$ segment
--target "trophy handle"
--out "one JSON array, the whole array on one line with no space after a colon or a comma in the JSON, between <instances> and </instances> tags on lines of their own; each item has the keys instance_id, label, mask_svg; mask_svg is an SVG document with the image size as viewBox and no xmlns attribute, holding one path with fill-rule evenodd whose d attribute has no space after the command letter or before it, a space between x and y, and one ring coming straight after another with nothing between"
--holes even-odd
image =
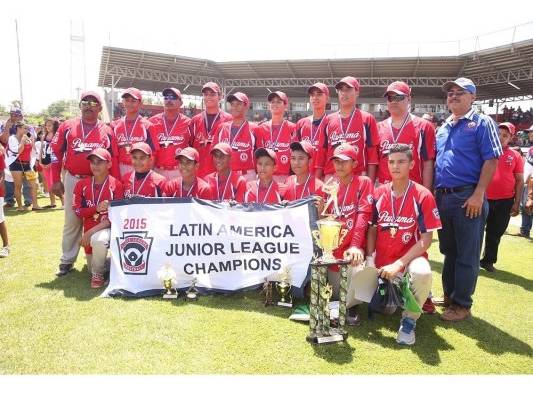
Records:
<instances>
[{"instance_id":1,"label":"trophy handle","mask_svg":"<svg viewBox=\"0 0 533 393\"><path fill-rule=\"evenodd\" d=\"M341 229L340 233L339 242L339 247L342 244L345 238L349 231L348 229L344 228L345 229Z\"/></svg>"},{"instance_id":2,"label":"trophy handle","mask_svg":"<svg viewBox=\"0 0 533 393\"><path fill-rule=\"evenodd\" d=\"M320 247L320 239L319 230L312 230L311 232L317 246Z\"/></svg>"}]
</instances>

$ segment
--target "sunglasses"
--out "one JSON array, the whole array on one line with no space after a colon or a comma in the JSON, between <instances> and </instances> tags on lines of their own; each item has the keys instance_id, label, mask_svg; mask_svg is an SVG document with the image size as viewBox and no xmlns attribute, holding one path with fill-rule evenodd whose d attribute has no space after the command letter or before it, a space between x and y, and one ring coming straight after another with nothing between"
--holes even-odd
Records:
<instances>
[{"instance_id":1,"label":"sunglasses","mask_svg":"<svg viewBox=\"0 0 533 393\"><path fill-rule=\"evenodd\" d=\"M468 94L468 92L464 90L460 91L448 91L447 93L447 97L454 97L452 96L460 97L466 94Z\"/></svg>"},{"instance_id":2,"label":"sunglasses","mask_svg":"<svg viewBox=\"0 0 533 393\"><path fill-rule=\"evenodd\" d=\"M406 97L405 95L387 95L387 101L390 102L399 102L403 101Z\"/></svg>"},{"instance_id":3,"label":"sunglasses","mask_svg":"<svg viewBox=\"0 0 533 393\"><path fill-rule=\"evenodd\" d=\"M164 100L167 101L173 101L178 100L178 97L174 96L164 96Z\"/></svg>"},{"instance_id":4,"label":"sunglasses","mask_svg":"<svg viewBox=\"0 0 533 393\"><path fill-rule=\"evenodd\" d=\"M79 103L83 106L86 106L95 107L99 106L99 103L95 101L91 101L83 100Z\"/></svg>"}]
</instances>

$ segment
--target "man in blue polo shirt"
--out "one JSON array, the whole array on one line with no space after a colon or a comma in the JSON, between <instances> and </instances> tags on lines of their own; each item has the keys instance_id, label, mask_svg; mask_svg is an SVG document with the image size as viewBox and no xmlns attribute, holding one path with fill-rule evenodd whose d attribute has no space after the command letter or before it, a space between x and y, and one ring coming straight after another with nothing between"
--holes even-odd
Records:
<instances>
[{"instance_id":1,"label":"man in blue polo shirt","mask_svg":"<svg viewBox=\"0 0 533 393\"><path fill-rule=\"evenodd\" d=\"M485 197L485 191L496 169L502 150L498 135L498 126L490 117L476 113L472 106L476 98L476 87L470 79L459 78L454 81L447 81L442 88L447 94L447 105L452 114L438 130L436 136L437 153L435 178L436 198L442 224L442 228L439 232L440 250L444 257L442 279L444 298L440 300L435 299L434 303L447 308L440 318L447 321L461 321L471 316L472 296L474 292L480 267L479 263L483 230L488 211L488 203Z\"/></svg>"}]
</instances>

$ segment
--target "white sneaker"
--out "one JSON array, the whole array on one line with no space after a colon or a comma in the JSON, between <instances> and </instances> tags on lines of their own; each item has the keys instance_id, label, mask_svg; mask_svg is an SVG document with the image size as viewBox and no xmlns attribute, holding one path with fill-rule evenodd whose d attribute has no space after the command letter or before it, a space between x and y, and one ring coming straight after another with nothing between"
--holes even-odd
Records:
<instances>
[{"instance_id":1,"label":"white sneaker","mask_svg":"<svg viewBox=\"0 0 533 393\"><path fill-rule=\"evenodd\" d=\"M10 251L9 246L5 246L5 247L0 248L0 258L4 258L8 256Z\"/></svg>"},{"instance_id":2,"label":"white sneaker","mask_svg":"<svg viewBox=\"0 0 533 393\"><path fill-rule=\"evenodd\" d=\"M396 340L398 344L407 345L411 345L415 344L415 333L416 321L408 317L403 317L400 323L400 327L398 331L397 339Z\"/></svg>"}]
</instances>

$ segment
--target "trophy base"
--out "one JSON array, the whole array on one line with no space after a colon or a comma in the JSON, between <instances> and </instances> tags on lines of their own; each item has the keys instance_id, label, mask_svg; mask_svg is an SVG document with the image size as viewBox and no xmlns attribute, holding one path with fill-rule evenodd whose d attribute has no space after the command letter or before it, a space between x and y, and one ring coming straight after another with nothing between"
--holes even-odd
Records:
<instances>
[{"instance_id":1,"label":"trophy base","mask_svg":"<svg viewBox=\"0 0 533 393\"><path fill-rule=\"evenodd\" d=\"M165 294L163 295L163 299L176 299L178 298L178 294L176 293L174 294Z\"/></svg>"},{"instance_id":2,"label":"trophy base","mask_svg":"<svg viewBox=\"0 0 533 393\"><path fill-rule=\"evenodd\" d=\"M198 298L197 294L194 294L188 293L186 296L185 300L190 301L197 301L198 299Z\"/></svg>"},{"instance_id":3,"label":"trophy base","mask_svg":"<svg viewBox=\"0 0 533 393\"><path fill-rule=\"evenodd\" d=\"M291 303L283 302L279 301L278 300L277 305L280 306L288 308L292 308L293 306L293 304Z\"/></svg>"},{"instance_id":4,"label":"trophy base","mask_svg":"<svg viewBox=\"0 0 533 393\"><path fill-rule=\"evenodd\" d=\"M313 333L307 336L307 341L313 344L330 344L347 340L347 333L342 334L335 329L331 329L331 334L327 335L323 335L319 336Z\"/></svg>"}]
</instances>

